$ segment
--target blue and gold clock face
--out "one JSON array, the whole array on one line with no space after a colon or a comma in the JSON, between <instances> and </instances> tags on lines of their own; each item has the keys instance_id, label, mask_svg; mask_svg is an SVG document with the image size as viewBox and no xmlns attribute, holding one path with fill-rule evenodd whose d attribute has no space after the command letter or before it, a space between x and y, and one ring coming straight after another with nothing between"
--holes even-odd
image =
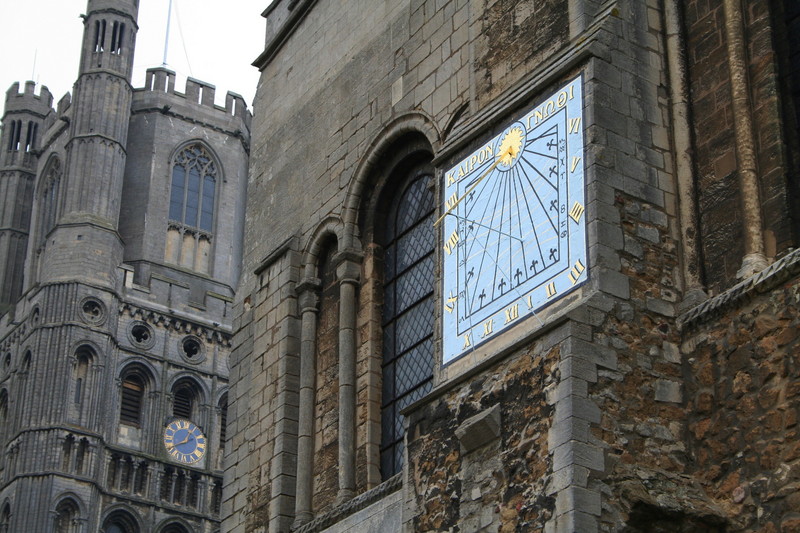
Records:
<instances>
[{"instance_id":1,"label":"blue and gold clock face","mask_svg":"<svg viewBox=\"0 0 800 533\"><path fill-rule=\"evenodd\" d=\"M182 419L175 419L168 424L165 429L163 438L165 447L170 457L174 460L181 463L188 464L196 463L205 455L207 442L205 437L202 432L195 424L188 420Z\"/></svg>"},{"instance_id":2,"label":"blue and gold clock face","mask_svg":"<svg viewBox=\"0 0 800 533\"><path fill-rule=\"evenodd\" d=\"M443 230L442 313L443 365L473 350L479 345L502 334L577 287L588 278L585 219L585 194L582 111L582 79L578 77L543 101L446 173L444 177L444 204L440 221Z\"/></svg>"}]
</instances>

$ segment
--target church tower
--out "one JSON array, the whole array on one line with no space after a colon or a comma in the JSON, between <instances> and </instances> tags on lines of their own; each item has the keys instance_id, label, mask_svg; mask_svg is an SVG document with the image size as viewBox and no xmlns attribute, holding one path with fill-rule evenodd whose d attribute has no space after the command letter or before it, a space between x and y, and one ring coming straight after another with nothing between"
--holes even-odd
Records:
<instances>
[{"instance_id":1,"label":"church tower","mask_svg":"<svg viewBox=\"0 0 800 533\"><path fill-rule=\"evenodd\" d=\"M122 242L117 232L122 187L126 158L126 146L132 94L131 80L137 24L138 0L90 0L84 20L84 32L79 75L74 87L73 112L69 125L69 139L66 144L65 165L60 206L41 206L38 222L42 236L51 229L44 227L50 218L45 209L59 209L59 221L40 253L35 251L30 264L34 269L28 283L45 282L56 279L84 277L109 287L113 286L113 271L122 259ZM41 270L42 263L59 267Z\"/></svg>"},{"instance_id":2,"label":"church tower","mask_svg":"<svg viewBox=\"0 0 800 533\"><path fill-rule=\"evenodd\" d=\"M88 533L98 531L121 533L217 531L220 525L223 456L226 437L228 360L232 336L231 305L240 272L251 116L241 96L228 92L224 105L215 105L215 86L190 78L183 93L175 89L175 73L165 68L149 69L143 88L132 87L132 70L137 30L138 0L88 0L78 75L71 97L68 93L54 106L46 87L37 96L30 81L21 95L16 84L8 93L0 156L1 185L0 224L0 301L9 310L0 317L0 532Z\"/></svg>"},{"instance_id":3,"label":"church tower","mask_svg":"<svg viewBox=\"0 0 800 533\"><path fill-rule=\"evenodd\" d=\"M40 139L44 120L52 105L52 97L47 87L42 87L38 95L34 94L36 85L32 82L27 82L22 93L17 82L6 93L5 111L2 121L5 126L0 137L0 259L0 312L4 312L19 298L21 291L25 257L28 244L35 175L38 161Z\"/></svg>"}]
</instances>

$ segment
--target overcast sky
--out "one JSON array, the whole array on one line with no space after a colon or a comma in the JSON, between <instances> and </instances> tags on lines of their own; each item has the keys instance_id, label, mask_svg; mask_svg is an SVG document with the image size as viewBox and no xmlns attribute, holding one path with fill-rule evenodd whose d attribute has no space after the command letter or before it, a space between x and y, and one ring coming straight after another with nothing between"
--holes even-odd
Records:
<instances>
[{"instance_id":1,"label":"overcast sky","mask_svg":"<svg viewBox=\"0 0 800 533\"><path fill-rule=\"evenodd\" d=\"M173 0L167 67L177 73L176 89L183 92L187 75L210 83L216 86L216 103L224 105L225 94L228 90L241 94L251 107L258 79L258 70L250 65L263 49L266 22L260 15L271 0ZM54 105L67 92L72 92L72 86L77 76L83 25L79 15L86 11L87 0L0 0L0 19L3 23L3 30L0 34L0 90L3 96L12 83L33 80L42 85L46 85L54 95ZM166 24L169 0L141 0L138 19L139 31L137 37L132 84L135 88L143 86L146 68L161 66L163 59ZM4 97L0 107L4 107Z\"/></svg>"}]
</instances>

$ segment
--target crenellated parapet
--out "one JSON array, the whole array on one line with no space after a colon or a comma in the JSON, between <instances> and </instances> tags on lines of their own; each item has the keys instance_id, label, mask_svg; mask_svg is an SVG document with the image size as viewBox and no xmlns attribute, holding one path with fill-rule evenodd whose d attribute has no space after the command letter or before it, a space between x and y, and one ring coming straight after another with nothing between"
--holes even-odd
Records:
<instances>
[{"instance_id":1,"label":"crenellated parapet","mask_svg":"<svg viewBox=\"0 0 800 533\"><path fill-rule=\"evenodd\" d=\"M13 83L6 93L4 118L10 114L23 112L33 114L43 118L52 110L53 96L47 86L42 85L39 90L39 94L35 94L36 84L34 81L26 81L24 85L23 91L20 91L20 82Z\"/></svg>"},{"instance_id":2,"label":"crenellated parapet","mask_svg":"<svg viewBox=\"0 0 800 533\"><path fill-rule=\"evenodd\" d=\"M174 71L161 67L147 69L145 87L134 89L133 106L133 113L158 112L201 124L228 133L237 133L244 139L245 143L249 143L249 133L252 116L242 96L230 91L226 92L225 106L215 105L216 91L215 85L189 77L186 82L184 93L176 89L175 81L176 75Z\"/></svg>"}]
</instances>

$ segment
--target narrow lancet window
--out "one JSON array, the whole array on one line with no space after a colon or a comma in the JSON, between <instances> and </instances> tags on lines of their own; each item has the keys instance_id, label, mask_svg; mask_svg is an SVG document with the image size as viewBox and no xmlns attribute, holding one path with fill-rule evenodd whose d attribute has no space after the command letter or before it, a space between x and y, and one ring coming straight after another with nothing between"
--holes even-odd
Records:
<instances>
[{"instance_id":1,"label":"narrow lancet window","mask_svg":"<svg viewBox=\"0 0 800 533\"><path fill-rule=\"evenodd\" d=\"M30 120L28 123L27 131L25 148L25 152L30 152L35 149L35 145L38 128L38 124Z\"/></svg>"},{"instance_id":2,"label":"narrow lancet window","mask_svg":"<svg viewBox=\"0 0 800 533\"><path fill-rule=\"evenodd\" d=\"M94 51L98 53L104 51L105 40L106 26L106 20L95 21L95 38Z\"/></svg>"},{"instance_id":3,"label":"narrow lancet window","mask_svg":"<svg viewBox=\"0 0 800 533\"><path fill-rule=\"evenodd\" d=\"M424 396L432 387L433 359L433 319L435 315L433 307L434 249L435 236L432 225L434 209L433 193L428 189L430 174L424 173L413 177L391 208L383 237L385 270L384 274L383 343L382 435L380 450L380 468L384 480L401 471L404 452L404 429L402 409Z\"/></svg>"}]
</instances>

